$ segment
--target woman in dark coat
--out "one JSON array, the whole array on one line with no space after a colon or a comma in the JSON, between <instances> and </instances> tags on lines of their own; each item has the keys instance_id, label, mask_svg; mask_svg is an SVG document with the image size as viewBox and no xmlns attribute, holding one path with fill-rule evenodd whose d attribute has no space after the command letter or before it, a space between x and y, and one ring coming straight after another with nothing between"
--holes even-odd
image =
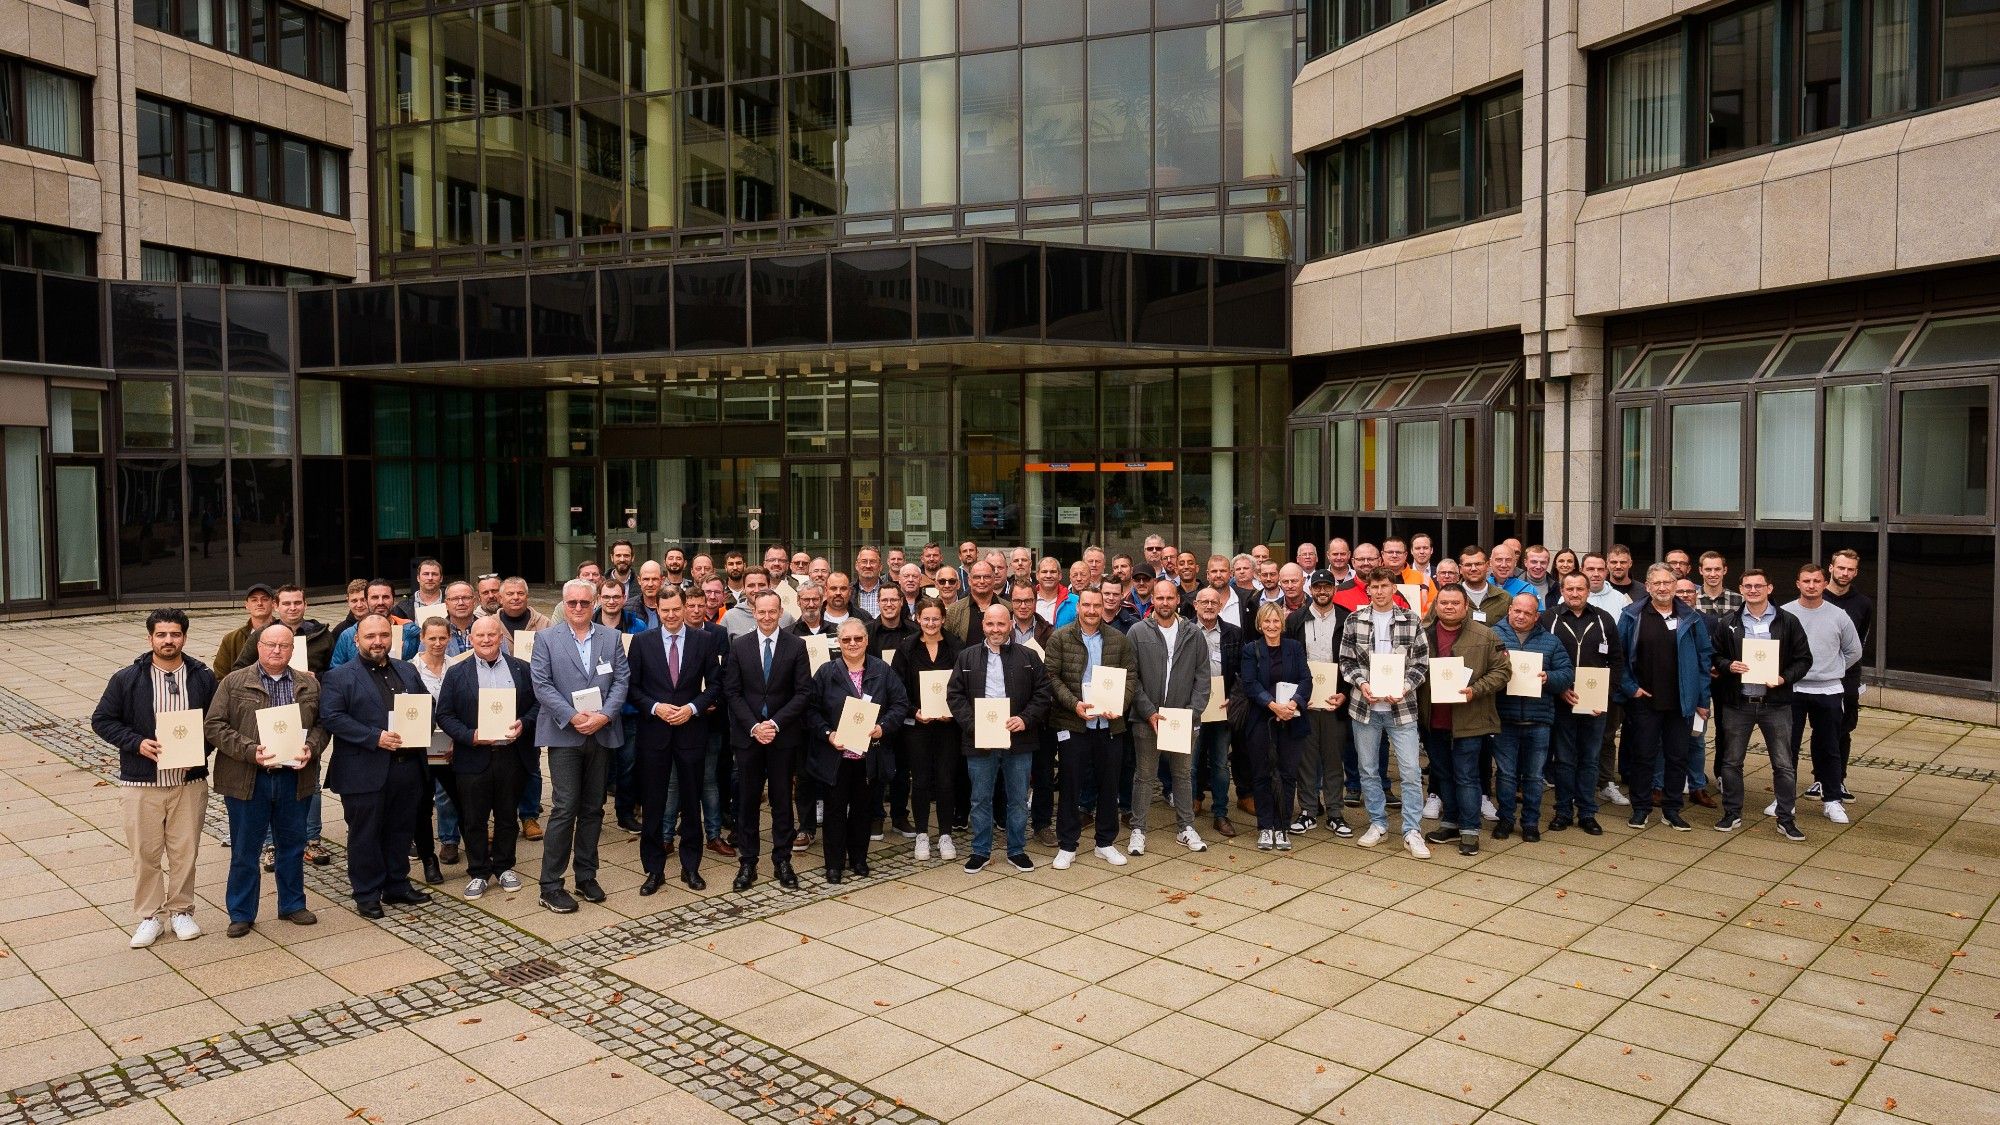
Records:
<instances>
[{"instance_id":1,"label":"woman in dark coat","mask_svg":"<svg viewBox=\"0 0 2000 1125\"><path fill-rule=\"evenodd\" d=\"M887 663L868 652L869 632L859 619L851 617L839 627L838 640L839 654L814 673L808 710L809 750L805 765L807 772L822 785L825 804L823 849L826 859L826 882L842 883L844 866L862 878L869 875L868 852L872 822L876 812L875 783L887 766L884 760L884 732L900 726L909 713L908 696ZM841 745L836 741L842 712L851 697L878 704L877 721L860 745Z\"/></svg>"},{"instance_id":2,"label":"woman in dark coat","mask_svg":"<svg viewBox=\"0 0 2000 1125\"><path fill-rule=\"evenodd\" d=\"M1281 603L1266 603L1257 610L1255 625L1260 637L1243 644L1240 683L1250 707L1246 723L1246 739L1259 832L1257 845L1260 850L1291 850L1287 829L1293 813L1302 747L1311 730L1301 705L1311 690L1312 678L1303 643L1283 637L1285 614ZM1292 684L1293 696L1285 702L1277 701L1277 684Z\"/></svg>"},{"instance_id":3,"label":"woman in dark coat","mask_svg":"<svg viewBox=\"0 0 2000 1125\"><path fill-rule=\"evenodd\" d=\"M931 856L930 823L933 806L939 815L938 856L949 861L957 856L950 834L956 804L953 787L963 768L962 732L949 712L938 718L926 718L918 714L921 705L920 672L929 671L952 672L962 647L956 636L943 631L944 609L933 599L921 599L914 616L919 632L901 645L894 665L910 702L910 721L903 734L904 756L910 767L915 859L928 860Z\"/></svg>"}]
</instances>

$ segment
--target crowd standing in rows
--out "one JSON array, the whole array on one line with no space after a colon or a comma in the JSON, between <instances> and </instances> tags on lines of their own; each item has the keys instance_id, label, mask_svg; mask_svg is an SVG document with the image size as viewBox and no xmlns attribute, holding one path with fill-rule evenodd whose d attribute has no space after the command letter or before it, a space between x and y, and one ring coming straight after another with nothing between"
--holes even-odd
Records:
<instances>
[{"instance_id":1,"label":"crowd standing in rows","mask_svg":"<svg viewBox=\"0 0 2000 1125\"><path fill-rule=\"evenodd\" d=\"M136 867L133 947L200 936L191 892L211 772L229 815L228 935L249 934L260 913L261 868L275 875L280 920L310 926L302 867L331 861L321 842L320 782L343 798L349 891L362 916L429 900L446 867L465 862L464 898L522 890L517 841L540 840L539 904L561 914L606 897L598 878L604 819L638 842L646 897L660 890L677 853L679 881L703 892L702 858L734 863L737 892L769 873L783 889L801 886L794 864L818 841L826 883L870 875L870 845L892 831L911 841L914 858L1033 871L1032 842L1066 870L1085 852L1115 868L1150 847L1155 824L1189 853L1207 849L1202 828L1233 838L1237 812L1254 816L1257 848L1284 852L1314 830L1370 848L1395 835L1416 859L1437 843L1476 856L1484 825L1494 840L1573 829L1600 836L1602 806L1629 807L1627 827L1689 830L1688 805L1717 809L1717 832L1744 826L1743 762L1754 730L1772 761L1774 829L1798 842L1798 800L1815 798L1827 820L1847 823L1845 771L1872 608L1849 550L1785 576L1798 596L1778 606L1779 577L1751 568L1729 590L1727 559L1676 550L1636 575L1629 549L1583 554L1508 541L1440 557L1423 534L1376 544L1300 544L1287 562L1262 549L1205 562L1150 535L1139 558L1091 547L1069 566L1026 550L859 549L850 574L806 553L691 555L676 547L637 565L628 542L564 582L552 615L532 607L525 579L488 574L448 583L436 559L420 560L407 598L383 578L349 583L346 618L332 627L311 618L300 587L251 586L243 625L223 636L210 665L190 656L187 614L164 608L147 615L148 649L109 679L92 728L118 750L125 828ZM1810 731L1813 786L1797 792L1797 749Z\"/></svg>"}]
</instances>

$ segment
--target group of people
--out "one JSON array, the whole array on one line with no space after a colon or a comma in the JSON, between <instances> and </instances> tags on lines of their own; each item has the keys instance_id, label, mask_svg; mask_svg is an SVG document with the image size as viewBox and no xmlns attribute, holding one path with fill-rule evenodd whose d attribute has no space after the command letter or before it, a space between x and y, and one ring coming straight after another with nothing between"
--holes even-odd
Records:
<instances>
[{"instance_id":1,"label":"group of people","mask_svg":"<svg viewBox=\"0 0 2000 1125\"><path fill-rule=\"evenodd\" d=\"M464 848L466 898L522 889L517 841L540 839L539 904L561 914L606 897L597 875L604 817L639 840L643 897L658 893L676 851L681 882L701 892L704 854L735 862L734 890L754 886L766 851L779 886L800 886L793 862L819 838L826 882L868 875L871 844L892 830L911 841L915 859L961 861L969 874L996 864L1032 871L1031 838L1068 869L1085 849L1111 867L1145 851L1156 817L1185 851L1205 851L1202 823L1235 837L1234 811L1254 814L1257 848L1284 851L1315 828L1370 848L1389 838L1391 810L1411 856L1446 842L1477 855L1481 833L1539 841L1547 787L1555 791L1547 830L1601 834L1600 802L1630 806L1629 827L1643 830L1654 808L1678 831L1689 803L1718 808L1717 831L1743 825L1743 765L1753 729L1772 760L1776 830L1797 841L1797 745L1810 727L1815 796L1829 820L1845 823L1845 766L1871 609L1851 551L1791 575L1798 597L1779 608L1773 578L1752 568L1729 590L1726 559L1674 551L1636 577L1629 549L1581 555L1508 541L1442 558L1421 533L1376 544L1300 544L1287 562L1263 549L1205 560L1149 535L1138 557L1089 548L1069 566L1026 550L858 549L850 575L803 551L691 556L677 547L637 565L629 542L564 582L552 615L531 607L527 581L490 574L448 584L436 559L420 560L407 598L382 578L349 584L347 618L332 627L309 618L303 589L251 587L243 625L224 636L211 666L187 654L187 615L163 608L147 616L148 650L111 678L91 722L119 752L127 836L137 864L134 947L198 936L190 890L210 775L229 812L229 935L248 934L259 916L260 866L276 875L279 919L309 926L302 865L321 862L319 782L343 797L350 895L364 917L431 898L410 876L437 885Z\"/></svg>"}]
</instances>

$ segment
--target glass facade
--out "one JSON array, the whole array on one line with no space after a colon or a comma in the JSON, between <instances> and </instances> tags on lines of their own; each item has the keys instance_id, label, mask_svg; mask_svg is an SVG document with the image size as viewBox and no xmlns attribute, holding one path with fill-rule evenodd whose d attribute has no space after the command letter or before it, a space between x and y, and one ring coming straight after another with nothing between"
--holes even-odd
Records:
<instances>
[{"instance_id":1,"label":"glass facade","mask_svg":"<svg viewBox=\"0 0 2000 1125\"><path fill-rule=\"evenodd\" d=\"M509 0L465 6L388 5L373 27L375 240L384 276L586 258L629 258L682 249L862 241L974 231L1060 242L1291 258L1297 253L1298 172L1289 151L1289 90L1303 27L1295 0L1152 5L930 0Z\"/></svg>"}]
</instances>

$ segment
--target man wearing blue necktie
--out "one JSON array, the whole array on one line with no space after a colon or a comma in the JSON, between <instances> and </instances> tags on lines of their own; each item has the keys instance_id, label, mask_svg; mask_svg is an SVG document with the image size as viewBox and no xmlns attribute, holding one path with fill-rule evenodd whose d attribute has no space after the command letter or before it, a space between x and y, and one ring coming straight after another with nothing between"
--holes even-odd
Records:
<instances>
[{"instance_id":1,"label":"man wearing blue necktie","mask_svg":"<svg viewBox=\"0 0 2000 1125\"><path fill-rule=\"evenodd\" d=\"M669 830L664 817L669 784L677 775L681 793L699 794L708 740L708 710L721 693L722 652L712 632L687 626L685 600L677 588L662 589L656 601L661 626L632 638L630 698L638 713L636 774L644 816L641 834L641 859L647 876L639 891L643 897L655 894L663 883ZM683 882L693 891L707 887L698 870L702 851L701 807L696 800L681 803L680 849Z\"/></svg>"},{"instance_id":2,"label":"man wearing blue necktie","mask_svg":"<svg viewBox=\"0 0 2000 1125\"><path fill-rule=\"evenodd\" d=\"M810 677L804 639L780 629L784 609L778 595L765 589L750 602L756 628L732 640L723 673L723 694L729 714L731 743L736 762L739 871L732 885L739 892L754 885L760 848L760 799L768 798L771 814L773 873L781 886L793 890L799 885L791 863L794 822L791 795L795 762L802 740ZM684 780L682 793L693 793Z\"/></svg>"}]
</instances>

